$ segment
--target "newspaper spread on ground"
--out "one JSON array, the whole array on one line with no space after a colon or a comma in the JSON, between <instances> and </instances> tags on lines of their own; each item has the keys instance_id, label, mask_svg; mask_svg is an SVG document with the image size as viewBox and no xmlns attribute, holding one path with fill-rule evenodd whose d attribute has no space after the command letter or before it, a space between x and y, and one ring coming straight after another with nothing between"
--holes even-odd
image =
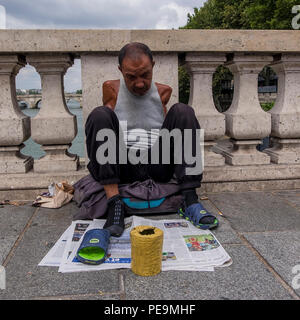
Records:
<instances>
[{"instance_id":1,"label":"newspaper spread on ground","mask_svg":"<svg viewBox=\"0 0 300 320\"><path fill-rule=\"evenodd\" d=\"M125 219L125 230L121 237L111 237L105 262L99 265L89 265L79 262L76 258L76 253L86 231L96 228L103 228L105 221L102 219L73 221L71 225L64 233L57 242L40 263L39 266L59 266L59 272L65 273L72 272L92 271L110 269L131 268L131 253L130 232L133 227L140 225L147 225L159 228L164 231L163 249L162 256L162 271L175 270L200 271L214 271L214 267L221 266L227 266L231 264L232 260L211 231L198 229L188 221L182 219L174 220L154 220L136 216L132 216Z\"/></svg>"},{"instance_id":2,"label":"newspaper spread on ground","mask_svg":"<svg viewBox=\"0 0 300 320\"><path fill-rule=\"evenodd\" d=\"M55 266L59 267L61 263L64 252L65 251L66 243L68 239L71 232L72 225L70 225L55 244L49 251L46 256L42 259L38 266Z\"/></svg>"}]
</instances>

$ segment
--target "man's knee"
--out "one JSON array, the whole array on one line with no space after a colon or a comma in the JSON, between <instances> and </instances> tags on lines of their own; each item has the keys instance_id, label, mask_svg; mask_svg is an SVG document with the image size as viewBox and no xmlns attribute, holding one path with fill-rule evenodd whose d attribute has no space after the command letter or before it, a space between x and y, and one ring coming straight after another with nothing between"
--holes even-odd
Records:
<instances>
[{"instance_id":1,"label":"man's knee","mask_svg":"<svg viewBox=\"0 0 300 320\"><path fill-rule=\"evenodd\" d=\"M114 111L110 108L106 106L98 106L93 109L89 115L86 122L85 126L86 130L90 130L92 127L103 128L110 127L109 125L114 117L116 117Z\"/></svg>"},{"instance_id":2,"label":"man's knee","mask_svg":"<svg viewBox=\"0 0 300 320\"><path fill-rule=\"evenodd\" d=\"M190 106L186 104L182 103L175 103L169 110L169 112L171 112L181 117L191 116L191 115L195 116L195 114L194 109Z\"/></svg>"},{"instance_id":3,"label":"man's knee","mask_svg":"<svg viewBox=\"0 0 300 320\"><path fill-rule=\"evenodd\" d=\"M112 115L112 113L114 113L112 109L106 106L97 106L99 107L95 107L90 113L87 119L87 121L98 122L102 120L103 119L109 119Z\"/></svg>"}]
</instances>

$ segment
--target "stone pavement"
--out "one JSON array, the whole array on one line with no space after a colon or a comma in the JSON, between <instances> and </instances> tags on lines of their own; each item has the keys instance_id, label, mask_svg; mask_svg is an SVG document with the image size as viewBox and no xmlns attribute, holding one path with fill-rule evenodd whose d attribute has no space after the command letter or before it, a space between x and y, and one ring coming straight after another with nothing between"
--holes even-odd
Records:
<instances>
[{"instance_id":1,"label":"stone pavement","mask_svg":"<svg viewBox=\"0 0 300 320\"><path fill-rule=\"evenodd\" d=\"M233 265L223 268L216 268L214 272L197 272L167 271L153 277L140 277L126 269L67 274L58 273L56 267L38 267L37 265L69 225L77 208L73 202L59 209L33 208L30 203L18 207L9 205L0 208L0 263L6 268L6 290L0 290L0 299L102 299L122 300L129 299L146 300L150 299L185 300L216 299L266 299L270 300L293 299L300 300L300 289L293 288L292 279L297 275L292 273L292 268L300 263L300 189L283 191L226 193L217 193L205 194L209 200L202 200L205 207L217 215L221 225L213 232L233 259ZM167 218L178 218L177 214L165 216L155 216L154 219ZM298 276L293 283L300 284L299 270ZM218 215L219 211L223 213L223 217Z\"/></svg>"}]
</instances>

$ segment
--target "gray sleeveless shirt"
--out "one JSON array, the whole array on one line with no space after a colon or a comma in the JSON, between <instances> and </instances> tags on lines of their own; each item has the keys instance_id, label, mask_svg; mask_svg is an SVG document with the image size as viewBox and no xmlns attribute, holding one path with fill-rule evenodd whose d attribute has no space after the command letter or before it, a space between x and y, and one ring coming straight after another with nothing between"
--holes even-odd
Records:
<instances>
[{"instance_id":1,"label":"gray sleeveless shirt","mask_svg":"<svg viewBox=\"0 0 300 320\"><path fill-rule=\"evenodd\" d=\"M124 140L127 146L138 149L143 149L151 147L157 139L159 132L164 120L164 115L162 103L156 86L153 80L150 88L145 95L141 96L133 95L127 88L124 79L120 78L120 85L116 105L114 110L118 118L124 134Z\"/></svg>"}]
</instances>

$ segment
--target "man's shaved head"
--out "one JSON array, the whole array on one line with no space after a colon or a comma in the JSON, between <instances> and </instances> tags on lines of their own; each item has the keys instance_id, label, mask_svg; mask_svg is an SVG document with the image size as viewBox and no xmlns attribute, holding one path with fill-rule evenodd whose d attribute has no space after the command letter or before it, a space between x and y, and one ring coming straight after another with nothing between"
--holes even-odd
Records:
<instances>
[{"instance_id":1,"label":"man's shaved head","mask_svg":"<svg viewBox=\"0 0 300 320\"><path fill-rule=\"evenodd\" d=\"M141 55L145 55L149 57L150 61L153 62L153 58L152 53L148 46L142 43L137 42L133 42L127 44L120 50L118 60L119 58L119 63L120 67L122 67L122 63L124 58L127 57L133 60L137 60L139 59Z\"/></svg>"}]
</instances>

